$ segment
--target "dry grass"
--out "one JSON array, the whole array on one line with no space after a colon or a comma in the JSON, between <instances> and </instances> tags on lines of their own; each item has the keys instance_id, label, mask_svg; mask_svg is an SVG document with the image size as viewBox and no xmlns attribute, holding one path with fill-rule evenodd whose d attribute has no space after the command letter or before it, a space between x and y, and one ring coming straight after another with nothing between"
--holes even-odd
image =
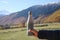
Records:
<instances>
[{"instance_id":1,"label":"dry grass","mask_svg":"<svg viewBox=\"0 0 60 40\"><path fill-rule=\"evenodd\" d=\"M27 36L27 35L26 31L27 32L26 28L17 28L15 29L10 29L4 30L0 30L0 40L40 40L36 37L32 36ZM49 23L48 22L48 26L39 27L35 27L36 30L55 30L59 29L60 31L60 23L51 23L53 24Z\"/></svg>"}]
</instances>

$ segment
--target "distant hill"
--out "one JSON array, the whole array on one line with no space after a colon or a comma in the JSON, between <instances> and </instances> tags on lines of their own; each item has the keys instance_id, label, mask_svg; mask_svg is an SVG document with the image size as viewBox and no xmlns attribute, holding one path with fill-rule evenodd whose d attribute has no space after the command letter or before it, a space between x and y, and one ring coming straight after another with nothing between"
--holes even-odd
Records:
<instances>
[{"instance_id":1,"label":"distant hill","mask_svg":"<svg viewBox=\"0 0 60 40\"><path fill-rule=\"evenodd\" d=\"M0 10L0 15L6 15L11 12L8 12L10 11L5 10Z\"/></svg>"},{"instance_id":2,"label":"distant hill","mask_svg":"<svg viewBox=\"0 0 60 40\"><path fill-rule=\"evenodd\" d=\"M8 14L9 12L5 10L0 10L0 18L1 18Z\"/></svg>"},{"instance_id":3,"label":"distant hill","mask_svg":"<svg viewBox=\"0 0 60 40\"><path fill-rule=\"evenodd\" d=\"M36 5L28 8L21 11L20 11L13 13L9 14L11 15L7 15L1 18L0 19L0 25L11 24L16 24L25 23L27 19L28 15L28 11L31 11L34 19L34 23L39 23L43 22L45 18L49 17L50 15L55 14L54 12L60 9L60 3L56 3L54 4L41 5Z\"/></svg>"}]
</instances>

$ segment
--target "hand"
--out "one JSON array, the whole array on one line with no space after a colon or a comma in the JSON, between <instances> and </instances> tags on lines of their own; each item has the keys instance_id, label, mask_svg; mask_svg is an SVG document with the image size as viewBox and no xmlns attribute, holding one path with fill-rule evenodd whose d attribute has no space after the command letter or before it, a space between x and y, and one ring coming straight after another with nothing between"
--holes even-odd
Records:
<instances>
[{"instance_id":1,"label":"hand","mask_svg":"<svg viewBox=\"0 0 60 40\"><path fill-rule=\"evenodd\" d=\"M38 34L38 31L34 29L30 29L29 32L32 32L34 36L36 36L37 38Z\"/></svg>"}]
</instances>

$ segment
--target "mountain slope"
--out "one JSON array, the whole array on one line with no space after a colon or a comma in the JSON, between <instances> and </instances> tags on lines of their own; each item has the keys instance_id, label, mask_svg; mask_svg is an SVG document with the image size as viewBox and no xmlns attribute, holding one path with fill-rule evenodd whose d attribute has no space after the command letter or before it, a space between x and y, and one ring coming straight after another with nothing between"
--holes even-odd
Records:
<instances>
[{"instance_id":1,"label":"mountain slope","mask_svg":"<svg viewBox=\"0 0 60 40\"><path fill-rule=\"evenodd\" d=\"M43 21L46 22L60 22L60 9L56 11L51 15L46 18L47 19Z\"/></svg>"},{"instance_id":2,"label":"mountain slope","mask_svg":"<svg viewBox=\"0 0 60 40\"><path fill-rule=\"evenodd\" d=\"M38 23L38 22L43 22L44 20L43 19L44 19L49 16L53 14L55 14L53 12L55 12L56 10L60 9L60 4L59 3L56 3L56 4L47 4L47 5L36 5L28 8L18 12L12 13L9 15L4 16L4 17L0 18L0 25L6 25L6 24L20 24L20 23L25 23L27 19L28 16L28 11L31 11L33 16L33 17L35 20L34 20L36 24L36 22ZM37 21L38 20L38 21ZM43 21L42 20L43 20Z\"/></svg>"},{"instance_id":3,"label":"mountain slope","mask_svg":"<svg viewBox=\"0 0 60 40\"><path fill-rule=\"evenodd\" d=\"M57 4L53 4L41 5L37 5L30 7L27 9L17 12L17 15L13 18L18 18L23 16L26 17L27 17L28 13L28 11L31 11L34 18L39 17L37 16L45 15L46 16L51 14L55 11L59 9L60 9L60 4L58 2Z\"/></svg>"}]
</instances>

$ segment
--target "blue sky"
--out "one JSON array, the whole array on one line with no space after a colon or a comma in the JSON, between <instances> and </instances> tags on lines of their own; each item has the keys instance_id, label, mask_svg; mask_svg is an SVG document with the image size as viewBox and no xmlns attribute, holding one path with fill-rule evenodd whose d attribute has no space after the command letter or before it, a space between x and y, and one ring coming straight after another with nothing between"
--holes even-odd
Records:
<instances>
[{"instance_id":1,"label":"blue sky","mask_svg":"<svg viewBox=\"0 0 60 40\"><path fill-rule=\"evenodd\" d=\"M51 3L55 3L60 2L60 0L0 0L0 12L2 10L6 10L10 12L10 13L20 11L24 9L26 9L34 5L41 5Z\"/></svg>"}]
</instances>

